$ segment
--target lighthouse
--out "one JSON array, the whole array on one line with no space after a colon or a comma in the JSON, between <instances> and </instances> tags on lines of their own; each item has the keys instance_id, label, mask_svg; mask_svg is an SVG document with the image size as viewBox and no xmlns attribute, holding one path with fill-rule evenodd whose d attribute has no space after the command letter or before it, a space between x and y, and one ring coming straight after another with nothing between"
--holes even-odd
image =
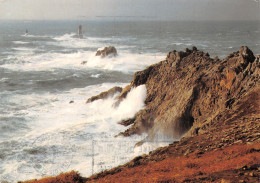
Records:
<instances>
[{"instance_id":1,"label":"lighthouse","mask_svg":"<svg viewBox=\"0 0 260 183\"><path fill-rule=\"evenodd\" d=\"M83 38L82 27L82 25L79 25L78 30L78 38Z\"/></svg>"}]
</instances>

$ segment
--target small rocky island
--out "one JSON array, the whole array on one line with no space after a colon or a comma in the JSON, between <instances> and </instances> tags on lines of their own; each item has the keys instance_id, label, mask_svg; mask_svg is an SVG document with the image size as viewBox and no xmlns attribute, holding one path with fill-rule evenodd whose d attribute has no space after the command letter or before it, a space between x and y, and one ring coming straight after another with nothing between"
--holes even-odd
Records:
<instances>
[{"instance_id":1,"label":"small rocky island","mask_svg":"<svg viewBox=\"0 0 260 183\"><path fill-rule=\"evenodd\" d=\"M208 53L201 52L195 47L181 51L174 50L167 55L166 59L143 70L135 73L132 82L124 88L116 87L91 98L86 102L91 102L119 92L118 103L124 99L132 88L141 85L146 85L147 93L145 103L146 107L138 112L133 118L119 122L125 126L131 125L127 130L119 134L126 137L135 134L148 133L148 138L143 140L153 140L157 132L162 132L169 138L176 139L169 145L155 150L146 155L139 156L125 164L99 173L87 178L82 177L75 171L60 174L56 177L45 178L41 180L26 181L27 183L40 182L71 182L75 183L92 182L216 182L228 183L235 182L258 182L260 169L260 137L259 133L260 125L260 56L255 56L248 47L242 46L239 51L232 53L222 60L210 57Z\"/></svg>"},{"instance_id":2,"label":"small rocky island","mask_svg":"<svg viewBox=\"0 0 260 183\"><path fill-rule=\"evenodd\" d=\"M113 57L117 56L117 51L115 47L113 46L108 46L110 47L106 47L102 49L97 50L96 55L97 56L101 56L102 58L105 57Z\"/></svg>"}]
</instances>

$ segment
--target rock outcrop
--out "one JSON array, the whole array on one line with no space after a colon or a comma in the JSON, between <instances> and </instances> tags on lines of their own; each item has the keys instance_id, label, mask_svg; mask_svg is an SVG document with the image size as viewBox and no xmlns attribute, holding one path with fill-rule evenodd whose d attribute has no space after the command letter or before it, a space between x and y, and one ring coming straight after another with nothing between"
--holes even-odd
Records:
<instances>
[{"instance_id":1,"label":"rock outcrop","mask_svg":"<svg viewBox=\"0 0 260 183\"><path fill-rule=\"evenodd\" d=\"M96 96L92 96L92 97L88 99L86 103L88 103L92 102L96 100L108 98L110 96L112 96L116 94L117 93L119 93L123 90L121 89L123 88L119 87L116 86L112 88L107 91L103 92Z\"/></svg>"},{"instance_id":2,"label":"rock outcrop","mask_svg":"<svg viewBox=\"0 0 260 183\"><path fill-rule=\"evenodd\" d=\"M113 46L108 46L110 47L105 47L105 48L101 50L97 50L96 55L97 56L105 57L109 56L113 56L113 57L117 56L117 51L115 47Z\"/></svg>"},{"instance_id":3,"label":"rock outcrop","mask_svg":"<svg viewBox=\"0 0 260 183\"><path fill-rule=\"evenodd\" d=\"M190 136L196 135L203 132L216 118L220 118L224 112L233 110L243 98L246 95L254 88L259 87L259 75L260 71L259 60L259 55L256 59L250 48L242 46L239 51L233 53L223 60L215 59L210 58L209 54L200 51L195 47L178 52L174 50L168 54L165 60L150 66L142 71L136 72L130 85L123 89L118 99L119 103L125 97L132 87L136 87L145 84L147 91L147 96L145 102L146 108L140 111L131 119L120 123L127 125L134 124L128 129L120 135L128 136L145 132L149 133L149 138L153 138L158 132L163 133L167 136L176 139L180 139L183 135ZM241 112L236 111L238 116Z\"/></svg>"}]
</instances>

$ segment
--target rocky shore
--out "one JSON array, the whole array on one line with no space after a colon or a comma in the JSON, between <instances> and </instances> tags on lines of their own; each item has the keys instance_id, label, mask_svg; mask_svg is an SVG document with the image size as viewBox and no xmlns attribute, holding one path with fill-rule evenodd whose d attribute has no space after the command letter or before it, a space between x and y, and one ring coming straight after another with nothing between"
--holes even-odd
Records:
<instances>
[{"instance_id":1,"label":"rocky shore","mask_svg":"<svg viewBox=\"0 0 260 183\"><path fill-rule=\"evenodd\" d=\"M230 54L224 59L210 58L209 54L200 51L195 47L178 52L174 50L167 55L166 59L143 70L135 73L134 77L131 83L123 89L117 87L91 98L86 102L90 102L112 95L116 92L120 92L116 105L126 97L131 88L141 85L146 85L147 93L145 102L146 108L141 110L131 119L126 119L120 123L127 126L131 125L127 130L119 134L127 137L136 134L146 133L149 135L140 144L148 140L153 140L159 132L171 139L175 139L171 145L153 151L148 154L137 157L128 163L92 176L88 178L83 178L75 172L60 175L56 177L30 181L26 182L67 182L66 177L72 176L71 182L224 182L258 182L260 167L260 85L260 56L255 56L248 47L242 46L239 51Z\"/></svg>"}]
</instances>

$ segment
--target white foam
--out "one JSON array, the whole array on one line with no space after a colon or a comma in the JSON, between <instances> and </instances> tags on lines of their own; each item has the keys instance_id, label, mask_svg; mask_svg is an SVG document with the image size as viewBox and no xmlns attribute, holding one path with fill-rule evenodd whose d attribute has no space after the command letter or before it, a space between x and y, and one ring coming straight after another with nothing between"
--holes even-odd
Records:
<instances>
[{"instance_id":1,"label":"white foam","mask_svg":"<svg viewBox=\"0 0 260 183\"><path fill-rule=\"evenodd\" d=\"M82 52L80 51L78 52L66 54L62 53L46 53L40 54L34 55L36 54L31 54L31 52L27 52L18 53L17 55L9 57L8 59L11 60L18 60L14 63L6 64L5 65L1 65L1 67L13 70L37 71L50 71L57 68L82 68L81 62L86 58L88 53L90 52ZM30 49L24 48L18 48L18 50L28 50Z\"/></svg>"},{"instance_id":2,"label":"white foam","mask_svg":"<svg viewBox=\"0 0 260 183\"><path fill-rule=\"evenodd\" d=\"M172 43L178 46L184 44L182 43L178 42L176 43Z\"/></svg>"},{"instance_id":3,"label":"white foam","mask_svg":"<svg viewBox=\"0 0 260 183\"><path fill-rule=\"evenodd\" d=\"M99 56L95 56L95 54L89 55L88 60L87 58L88 62L84 65L84 67L91 68L95 68L108 70L112 70L124 72L134 72L138 70L144 69L147 66L158 62L164 59L164 55L162 53L152 54L140 54L125 52L120 52L118 56L114 57L105 57L103 58Z\"/></svg>"},{"instance_id":4,"label":"white foam","mask_svg":"<svg viewBox=\"0 0 260 183\"><path fill-rule=\"evenodd\" d=\"M118 56L113 58L102 58L99 56L95 56L95 51L84 51L80 48L99 48L98 50L102 49L104 45L103 41L108 41L112 39L117 39L121 40L121 38L96 38L94 37L81 39L75 38L76 33L72 33L59 36L53 37L54 41L44 43L48 44L64 47L69 50L76 48L75 52L71 53L57 53L53 52L35 53L40 49L36 47L32 48L24 46L11 48L16 51L12 56L8 56L6 64L0 66L0 67L5 68L12 70L39 71L52 71L60 68L65 69L69 68L78 69L100 69L117 71L126 72L134 72L142 69L151 64L155 63L164 59L165 54L161 53L145 54L132 53L125 50L128 46L120 45L118 47ZM19 44L24 42L18 41L14 42ZM87 63L83 65L82 62L87 60ZM131 39L129 38L123 38L126 39Z\"/></svg>"},{"instance_id":5,"label":"white foam","mask_svg":"<svg viewBox=\"0 0 260 183\"><path fill-rule=\"evenodd\" d=\"M65 34L61 36L54 37L53 39L60 41L68 40L74 38L72 37L77 35L75 33L71 33L69 34Z\"/></svg>"},{"instance_id":6,"label":"white foam","mask_svg":"<svg viewBox=\"0 0 260 183\"><path fill-rule=\"evenodd\" d=\"M28 44L30 42L18 41L13 41L13 43L18 44Z\"/></svg>"},{"instance_id":7,"label":"white foam","mask_svg":"<svg viewBox=\"0 0 260 183\"><path fill-rule=\"evenodd\" d=\"M162 53L152 54L142 54L130 53L123 50L117 57L107 58L102 58L99 56L95 56L95 52L85 51L79 51L72 53L48 53L34 54L35 48L18 47L20 48L13 48L20 51L16 55L8 56L8 60L16 60L15 63L9 62L6 64L0 66L1 67L13 70L38 71L50 71L61 68L64 69L72 69L70 68L79 69L98 69L118 71L125 72L125 73L132 72L143 69L147 66L162 60L164 59L164 55ZM83 61L87 61L87 63L83 65L82 64Z\"/></svg>"},{"instance_id":8,"label":"white foam","mask_svg":"<svg viewBox=\"0 0 260 183\"><path fill-rule=\"evenodd\" d=\"M9 99L8 103L12 103L17 106L23 105L24 110L15 111L12 113L8 114L9 116L22 114L29 119L33 119L30 126L33 130L27 134L28 136L35 135L40 135L39 130L43 134L58 129L62 130L67 128L70 126L80 126L86 123L95 123L101 120L102 121L120 120L121 118L133 115L133 111L139 110L137 107L142 107L142 103L141 105L140 102L132 102L128 99L123 102L117 110L112 107L115 101L114 97L105 100L101 100L94 102L90 104L86 104L87 98L109 89L113 87L115 83L106 83L99 85L89 86L85 88L79 89L73 89L70 91L59 95L47 93L25 95L19 94L13 95L13 97ZM129 95L130 99L134 98L133 94L140 92L137 96L142 95L145 95L145 93L139 90L145 90L140 87L133 90ZM115 85L123 86L127 84L119 83ZM124 105L131 107L129 108L124 107ZM120 116L116 115L121 112ZM140 98L139 101L144 99ZM135 98L136 101L139 98ZM71 100L74 103L70 103ZM131 109L132 106L135 109ZM102 131L102 127L100 130ZM139 96L144 97L146 96Z\"/></svg>"},{"instance_id":9,"label":"white foam","mask_svg":"<svg viewBox=\"0 0 260 183\"><path fill-rule=\"evenodd\" d=\"M94 78L98 78L102 75L100 74L92 74L91 77Z\"/></svg>"},{"instance_id":10,"label":"white foam","mask_svg":"<svg viewBox=\"0 0 260 183\"><path fill-rule=\"evenodd\" d=\"M119 120L130 118L137 112L145 107L144 101L146 97L146 89L144 85L132 89L124 100L120 104L116 109L112 106L116 101L117 94L106 99L102 99L86 104L86 99L91 96L95 95L116 85L122 87L127 84L121 83L106 83L79 89L73 89L59 95L48 93L24 95L15 95L9 100L15 105L24 105L25 109L19 112L26 118L28 118L28 124L32 130L23 136L10 139L10 142L17 142L20 148L13 150L13 155L1 164L5 171L3 176L15 176L8 181L26 180L34 178L39 178L43 176L53 176L73 169L78 171L84 176L89 176L92 172L96 172L113 167L126 162L138 155L145 153L163 144L159 143L145 143L143 146L134 148L135 144L144 138L144 136L133 136L129 138L119 137L113 137L127 128L118 124ZM27 153L30 149L34 150L38 149L37 153L31 155ZM91 165L94 159L94 166ZM30 156L33 156L33 161Z\"/></svg>"},{"instance_id":11,"label":"white foam","mask_svg":"<svg viewBox=\"0 0 260 183\"><path fill-rule=\"evenodd\" d=\"M26 35L25 34L20 36L23 36L21 37L35 38L46 38L50 36L46 35L34 35L30 34Z\"/></svg>"},{"instance_id":12,"label":"white foam","mask_svg":"<svg viewBox=\"0 0 260 183\"><path fill-rule=\"evenodd\" d=\"M100 47L102 48L98 48L97 51L100 51L105 49L105 47Z\"/></svg>"},{"instance_id":13,"label":"white foam","mask_svg":"<svg viewBox=\"0 0 260 183\"><path fill-rule=\"evenodd\" d=\"M12 50L23 51L32 51L36 50L36 48L22 47L15 47L17 48L12 48Z\"/></svg>"},{"instance_id":14,"label":"white foam","mask_svg":"<svg viewBox=\"0 0 260 183\"><path fill-rule=\"evenodd\" d=\"M71 33L69 34L65 34L61 36L53 37L54 40L56 40L56 42L47 42L46 44L52 45L59 46L67 48L84 48L101 47L103 43L99 42L99 39L91 39L83 37L83 39L81 39L77 38L75 33Z\"/></svg>"},{"instance_id":15,"label":"white foam","mask_svg":"<svg viewBox=\"0 0 260 183\"><path fill-rule=\"evenodd\" d=\"M0 82L3 82L9 79L7 78L2 78L1 77Z\"/></svg>"}]
</instances>

